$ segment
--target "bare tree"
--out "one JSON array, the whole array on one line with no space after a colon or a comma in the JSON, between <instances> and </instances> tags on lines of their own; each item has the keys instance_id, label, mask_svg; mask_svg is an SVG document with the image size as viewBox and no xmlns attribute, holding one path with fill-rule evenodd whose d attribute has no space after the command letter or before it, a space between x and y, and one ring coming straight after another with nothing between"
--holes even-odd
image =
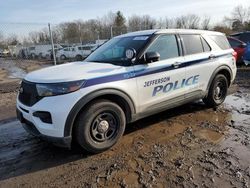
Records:
<instances>
[{"instance_id":1,"label":"bare tree","mask_svg":"<svg viewBox=\"0 0 250 188\"><path fill-rule=\"evenodd\" d=\"M177 28L192 29L198 29L199 27L200 19L197 15L193 14L189 14L187 15L178 17L175 19L176 25Z\"/></svg>"},{"instance_id":2,"label":"bare tree","mask_svg":"<svg viewBox=\"0 0 250 188\"><path fill-rule=\"evenodd\" d=\"M4 36L2 31L0 31L0 48L4 48L5 44L4 43Z\"/></svg>"},{"instance_id":3,"label":"bare tree","mask_svg":"<svg viewBox=\"0 0 250 188\"><path fill-rule=\"evenodd\" d=\"M152 29L156 27L157 23L155 19L148 15L138 16L139 15L134 15L128 19L128 27L129 31L134 31L143 30Z\"/></svg>"},{"instance_id":4,"label":"bare tree","mask_svg":"<svg viewBox=\"0 0 250 188\"><path fill-rule=\"evenodd\" d=\"M29 33L29 39L31 42L36 44L41 43L45 44L50 42L50 38L48 28L43 28L42 30L38 31L33 31Z\"/></svg>"},{"instance_id":5,"label":"bare tree","mask_svg":"<svg viewBox=\"0 0 250 188\"><path fill-rule=\"evenodd\" d=\"M6 42L6 44L9 45L16 45L20 43L16 34L11 34L7 37Z\"/></svg>"},{"instance_id":6,"label":"bare tree","mask_svg":"<svg viewBox=\"0 0 250 188\"><path fill-rule=\"evenodd\" d=\"M250 7L248 8L246 8L241 5L240 5L236 7L235 7L232 13L232 17L234 20L238 20L239 21L242 23L244 23L244 22L249 20L250 18L250 13L249 11Z\"/></svg>"},{"instance_id":7,"label":"bare tree","mask_svg":"<svg viewBox=\"0 0 250 188\"><path fill-rule=\"evenodd\" d=\"M202 19L201 24L201 28L205 30L209 30L210 26L210 19L211 21L210 17L206 16Z\"/></svg>"},{"instance_id":8,"label":"bare tree","mask_svg":"<svg viewBox=\"0 0 250 188\"><path fill-rule=\"evenodd\" d=\"M240 5L236 7L232 10L231 16L227 16L224 18L224 22L228 24L234 31L238 31L246 29L248 25L250 22L250 7L244 7L241 5Z\"/></svg>"},{"instance_id":9,"label":"bare tree","mask_svg":"<svg viewBox=\"0 0 250 188\"><path fill-rule=\"evenodd\" d=\"M165 28L167 29L174 28L174 20L167 17L165 19Z\"/></svg>"},{"instance_id":10,"label":"bare tree","mask_svg":"<svg viewBox=\"0 0 250 188\"><path fill-rule=\"evenodd\" d=\"M221 32L227 34L228 35L232 34L232 32L231 28L226 26L221 25L217 25L212 29L215 31Z\"/></svg>"},{"instance_id":11,"label":"bare tree","mask_svg":"<svg viewBox=\"0 0 250 188\"><path fill-rule=\"evenodd\" d=\"M156 20L150 16L149 15L145 15L143 16L142 17L142 23L141 23L142 25L142 29L145 30L150 29L154 29L156 25Z\"/></svg>"},{"instance_id":12,"label":"bare tree","mask_svg":"<svg viewBox=\"0 0 250 188\"><path fill-rule=\"evenodd\" d=\"M132 32L134 31L138 31L142 29L141 22L141 17L136 15L132 15L134 16L129 17L128 22L128 30Z\"/></svg>"}]
</instances>

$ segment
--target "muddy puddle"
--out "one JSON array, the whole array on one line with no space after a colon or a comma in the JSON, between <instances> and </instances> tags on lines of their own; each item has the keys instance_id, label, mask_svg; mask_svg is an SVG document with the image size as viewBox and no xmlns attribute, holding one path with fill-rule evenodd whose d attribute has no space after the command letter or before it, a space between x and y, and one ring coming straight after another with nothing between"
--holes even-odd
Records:
<instances>
[{"instance_id":1,"label":"muddy puddle","mask_svg":"<svg viewBox=\"0 0 250 188\"><path fill-rule=\"evenodd\" d=\"M11 78L16 78L21 79L25 77L26 73L25 71L17 66L15 66L13 61L9 60L8 62L8 60L2 61L0 59L0 68L5 70L8 71L8 77Z\"/></svg>"},{"instance_id":2,"label":"muddy puddle","mask_svg":"<svg viewBox=\"0 0 250 188\"><path fill-rule=\"evenodd\" d=\"M58 148L28 135L17 121L10 122L0 126L0 187L116 187L249 187L250 177L250 102L249 89L240 85L237 92L227 97L224 105L214 109L207 109L201 101L190 104L164 112L128 125L126 132L118 144L108 151L97 155L91 155L76 148L70 151Z\"/></svg>"}]
</instances>

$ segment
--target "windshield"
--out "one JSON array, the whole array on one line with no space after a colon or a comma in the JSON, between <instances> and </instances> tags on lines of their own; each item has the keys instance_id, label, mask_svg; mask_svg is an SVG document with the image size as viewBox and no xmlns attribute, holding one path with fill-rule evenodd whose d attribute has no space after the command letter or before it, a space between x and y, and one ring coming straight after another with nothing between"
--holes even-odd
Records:
<instances>
[{"instance_id":1,"label":"windshield","mask_svg":"<svg viewBox=\"0 0 250 188\"><path fill-rule=\"evenodd\" d=\"M145 45L149 39L149 36L134 36L132 37L119 37L111 39L111 40L104 44L100 47L85 59L85 61L94 62L106 63L110 63L118 65L125 65L131 62L131 59L126 58L126 50L129 49L134 48L137 53L137 55L140 51Z\"/></svg>"}]
</instances>

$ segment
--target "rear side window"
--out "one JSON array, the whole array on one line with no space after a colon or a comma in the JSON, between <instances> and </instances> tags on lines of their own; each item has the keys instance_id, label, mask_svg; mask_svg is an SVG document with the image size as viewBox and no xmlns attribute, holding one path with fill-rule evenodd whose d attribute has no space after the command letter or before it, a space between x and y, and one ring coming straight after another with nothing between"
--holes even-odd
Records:
<instances>
[{"instance_id":1,"label":"rear side window","mask_svg":"<svg viewBox=\"0 0 250 188\"><path fill-rule=\"evenodd\" d=\"M200 36L201 35L180 35L183 41L185 50L185 55L189 55L194 54L203 53L203 47L202 42Z\"/></svg>"},{"instance_id":2,"label":"rear side window","mask_svg":"<svg viewBox=\"0 0 250 188\"><path fill-rule=\"evenodd\" d=\"M230 49L231 47L226 37L227 36L221 35L212 35L210 36L213 41L223 50Z\"/></svg>"},{"instance_id":3,"label":"rear side window","mask_svg":"<svg viewBox=\"0 0 250 188\"><path fill-rule=\"evenodd\" d=\"M177 43L176 36L174 35L161 35L153 42L147 50L147 52L158 52L160 55L160 60L162 60L177 57L179 56L179 52Z\"/></svg>"}]
</instances>

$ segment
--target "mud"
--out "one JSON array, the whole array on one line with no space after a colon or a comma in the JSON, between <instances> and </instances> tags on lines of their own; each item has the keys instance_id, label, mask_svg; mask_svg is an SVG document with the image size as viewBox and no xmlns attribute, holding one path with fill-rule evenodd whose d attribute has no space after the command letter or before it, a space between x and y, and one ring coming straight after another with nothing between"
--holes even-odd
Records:
<instances>
[{"instance_id":1,"label":"mud","mask_svg":"<svg viewBox=\"0 0 250 188\"><path fill-rule=\"evenodd\" d=\"M0 187L125 187L249 187L250 177L250 95L250 69L239 69L236 84L227 98L225 104L216 109L208 109L200 101L164 112L128 125L125 134L118 144L108 151L97 155L91 155L77 148L70 151L58 148L29 135L23 130L19 122L14 120L0 124Z\"/></svg>"},{"instance_id":2,"label":"mud","mask_svg":"<svg viewBox=\"0 0 250 188\"><path fill-rule=\"evenodd\" d=\"M27 60L22 60L8 59L0 58L0 122L6 122L6 119L11 119L15 118L15 104L17 92L19 88L19 84L21 80L28 72L39 69L42 67L49 66L48 62L35 61Z\"/></svg>"}]
</instances>

